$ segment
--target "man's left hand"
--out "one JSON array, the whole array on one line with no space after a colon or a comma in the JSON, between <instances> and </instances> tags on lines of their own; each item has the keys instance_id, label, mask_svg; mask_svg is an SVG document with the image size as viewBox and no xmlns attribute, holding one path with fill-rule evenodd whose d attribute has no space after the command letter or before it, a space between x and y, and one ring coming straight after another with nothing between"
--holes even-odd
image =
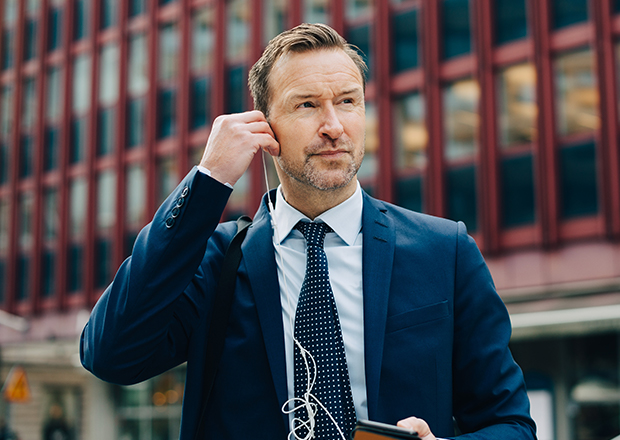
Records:
<instances>
[{"instance_id":1,"label":"man's left hand","mask_svg":"<svg viewBox=\"0 0 620 440\"><path fill-rule=\"evenodd\" d=\"M408 428L415 430L420 438L423 440L436 440L436 438L431 431L428 425L424 420L414 417L409 417L398 422L397 426Z\"/></svg>"}]
</instances>

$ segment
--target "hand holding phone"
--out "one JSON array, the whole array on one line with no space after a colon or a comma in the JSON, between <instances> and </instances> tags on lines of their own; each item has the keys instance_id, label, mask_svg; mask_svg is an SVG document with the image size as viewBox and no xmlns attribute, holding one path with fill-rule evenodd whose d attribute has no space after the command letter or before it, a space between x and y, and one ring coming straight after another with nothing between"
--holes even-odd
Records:
<instances>
[{"instance_id":1,"label":"hand holding phone","mask_svg":"<svg viewBox=\"0 0 620 440\"><path fill-rule=\"evenodd\" d=\"M415 431L410 429L373 421L363 420L359 420L356 425L351 436L355 440L386 440L390 439L405 440L421 440Z\"/></svg>"}]
</instances>

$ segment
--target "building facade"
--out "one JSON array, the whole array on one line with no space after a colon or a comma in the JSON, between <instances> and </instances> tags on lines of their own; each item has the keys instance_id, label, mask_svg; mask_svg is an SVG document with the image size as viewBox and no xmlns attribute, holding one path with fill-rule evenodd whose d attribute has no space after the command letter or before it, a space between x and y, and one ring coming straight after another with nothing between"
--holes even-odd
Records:
<instances>
[{"instance_id":1,"label":"building facade","mask_svg":"<svg viewBox=\"0 0 620 440\"><path fill-rule=\"evenodd\" d=\"M118 387L98 381L80 368L76 343L89 311L130 251L137 234L179 180L200 159L212 120L219 115L253 108L246 85L248 70L272 36L303 21L328 23L359 48L368 63L366 156L359 175L363 188L375 196L418 211L464 221L483 252L514 323L512 350L525 373L541 440L608 440L620 433L620 151L619 146L620 0L1 0L0 5L0 309L29 320L27 332L0 325L1 378L17 363L27 370L32 397L28 404L4 404L6 419L24 440L40 439L52 405L59 404L77 440L176 439L183 388L183 367L134 387ZM253 213L265 188L259 159L236 185L224 218Z\"/></svg>"}]
</instances>

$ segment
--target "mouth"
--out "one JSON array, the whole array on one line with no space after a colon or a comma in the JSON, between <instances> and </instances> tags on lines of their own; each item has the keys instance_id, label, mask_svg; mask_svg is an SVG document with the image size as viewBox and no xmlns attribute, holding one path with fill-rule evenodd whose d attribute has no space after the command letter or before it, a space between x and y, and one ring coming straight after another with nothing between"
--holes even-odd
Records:
<instances>
[{"instance_id":1,"label":"mouth","mask_svg":"<svg viewBox=\"0 0 620 440\"><path fill-rule=\"evenodd\" d=\"M344 150L326 150L324 151L323 151L312 154L314 156L318 156L320 157L329 159L334 158L338 158L343 156L349 154L348 151Z\"/></svg>"}]
</instances>

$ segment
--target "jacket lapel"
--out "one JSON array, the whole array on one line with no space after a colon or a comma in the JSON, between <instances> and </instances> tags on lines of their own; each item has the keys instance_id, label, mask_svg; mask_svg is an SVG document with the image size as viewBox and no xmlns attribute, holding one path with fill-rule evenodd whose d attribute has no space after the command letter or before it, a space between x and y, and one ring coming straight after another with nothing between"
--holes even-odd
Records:
<instances>
[{"instance_id":1,"label":"jacket lapel","mask_svg":"<svg viewBox=\"0 0 620 440\"><path fill-rule=\"evenodd\" d=\"M272 239L272 231L269 214L263 202L256 214L252 225L242 246L243 256L255 301L274 384L279 402L282 406L288 398L285 357L284 336L282 321L282 312L278 279ZM282 413L284 424L288 427L288 416Z\"/></svg>"},{"instance_id":2,"label":"jacket lapel","mask_svg":"<svg viewBox=\"0 0 620 440\"><path fill-rule=\"evenodd\" d=\"M382 357L391 277L395 243L395 235L392 223L383 204L364 193L363 216L363 277L365 360L367 394L369 418L373 418L377 411Z\"/></svg>"}]
</instances>

